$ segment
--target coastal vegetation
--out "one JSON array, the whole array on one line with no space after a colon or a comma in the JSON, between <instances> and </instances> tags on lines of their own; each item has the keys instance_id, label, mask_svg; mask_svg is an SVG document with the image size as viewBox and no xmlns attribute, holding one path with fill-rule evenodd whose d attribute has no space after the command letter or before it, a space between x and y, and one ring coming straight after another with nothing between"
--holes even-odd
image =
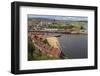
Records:
<instances>
[{"instance_id":1,"label":"coastal vegetation","mask_svg":"<svg viewBox=\"0 0 100 76\"><path fill-rule=\"evenodd\" d=\"M48 53L48 54L43 52L45 52L45 51L40 49L36 47L34 41L33 43L30 37L28 39L28 59L29 61L34 60L49 60L60 59L64 59L64 55L62 54L61 54L58 56L56 56L58 57L52 56ZM50 47L51 47L47 40L46 39L42 41L42 42ZM49 50L48 48L47 50Z\"/></svg>"},{"instance_id":2,"label":"coastal vegetation","mask_svg":"<svg viewBox=\"0 0 100 76\"><path fill-rule=\"evenodd\" d=\"M73 28L81 30L85 30L86 29L85 24L86 26L86 22L82 22L78 21L77 22L73 22L63 23L53 23L48 25L48 28L55 29L53 28L60 29L73 29Z\"/></svg>"}]
</instances>

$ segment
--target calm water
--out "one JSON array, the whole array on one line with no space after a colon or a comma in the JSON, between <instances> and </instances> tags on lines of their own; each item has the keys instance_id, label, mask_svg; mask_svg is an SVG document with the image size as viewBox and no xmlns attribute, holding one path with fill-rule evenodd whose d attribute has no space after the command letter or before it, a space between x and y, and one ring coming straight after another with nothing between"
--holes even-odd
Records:
<instances>
[{"instance_id":1,"label":"calm water","mask_svg":"<svg viewBox=\"0 0 100 76\"><path fill-rule=\"evenodd\" d=\"M88 45L87 41L88 43L87 39L87 35L73 35L65 34L61 34L61 37L58 37L62 50L64 54L68 56L68 57L72 59L81 58L87 58L88 53L86 52L88 52L87 49ZM50 34L49 33L49 35L50 35ZM53 35L53 34L52 33L52 35Z\"/></svg>"},{"instance_id":2,"label":"calm water","mask_svg":"<svg viewBox=\"0 0 100 76\"><path fill-rule=\"evenodd\" d=\"M61 35L63 36L59 37L59 41L62 48L62 52L63 51L65 55L67 55L71 58L87 58L87 35Z\"/></svg>"}]
</instances>

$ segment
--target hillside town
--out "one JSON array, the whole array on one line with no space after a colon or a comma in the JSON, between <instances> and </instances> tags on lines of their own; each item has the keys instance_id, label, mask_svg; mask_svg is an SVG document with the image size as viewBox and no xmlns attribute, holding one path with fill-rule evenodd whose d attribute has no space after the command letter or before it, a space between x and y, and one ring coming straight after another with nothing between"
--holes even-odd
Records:
<instances>
[{"instance_id":1,"label":"hillside town","mask_svg":"<svg viewBox=\"0 0 100 76\"><path fill-rule=\"evenodd\" d=\"M73 34L87 34L87 31L85 27L82 26L86 24L83 24L86 22L80 22L82 21L78 22L75 22L67 23L63 21L58 21L52 20L48 21L50 20L43 20L33 19L29 21L28 24L28 29L30 32L34 31L47 32L55 32L60 33Z\"/></svg>"}]
</instances>

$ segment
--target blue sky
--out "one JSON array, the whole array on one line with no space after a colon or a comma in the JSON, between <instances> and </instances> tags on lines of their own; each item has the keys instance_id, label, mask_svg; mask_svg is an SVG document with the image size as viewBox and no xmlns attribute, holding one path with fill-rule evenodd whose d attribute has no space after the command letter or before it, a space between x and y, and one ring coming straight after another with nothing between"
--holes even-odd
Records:
<instances>
[{"instance_id":1,"label":"blue sky","mask_svg":"<svg viewBox=\"0 0 100 76\"><path fill-rule=\"evenodd\" d=\"M59 16L47 15L34 15L30 14L29 16L28 14L28 18L34 18L32 19L39 18L50 19L61 20L65 20L68 21L66 20L71 21L87 21L88 19L88 17L78 16Z\"/></svg>"}]
</instances>

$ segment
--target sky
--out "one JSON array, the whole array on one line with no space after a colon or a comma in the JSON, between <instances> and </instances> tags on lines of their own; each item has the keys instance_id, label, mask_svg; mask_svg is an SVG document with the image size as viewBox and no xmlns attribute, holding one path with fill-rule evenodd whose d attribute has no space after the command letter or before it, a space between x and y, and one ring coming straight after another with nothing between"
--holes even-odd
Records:
<instances>
[{"instance_id":1,"label":"sky","mask_svg":"<svg viewBox=\"0 0 100 76\"><path fill-rule=\"evenodd\" d=\"M47 19L51 19L60 20L73 21L87 21L88 19L88 17L78 16L60 16L48 15L34 15L30 14L29 13L28 18L33 18L33 19L37 18L41 18L44 19L42 18Z\"/></svg>"}]
</instances>

